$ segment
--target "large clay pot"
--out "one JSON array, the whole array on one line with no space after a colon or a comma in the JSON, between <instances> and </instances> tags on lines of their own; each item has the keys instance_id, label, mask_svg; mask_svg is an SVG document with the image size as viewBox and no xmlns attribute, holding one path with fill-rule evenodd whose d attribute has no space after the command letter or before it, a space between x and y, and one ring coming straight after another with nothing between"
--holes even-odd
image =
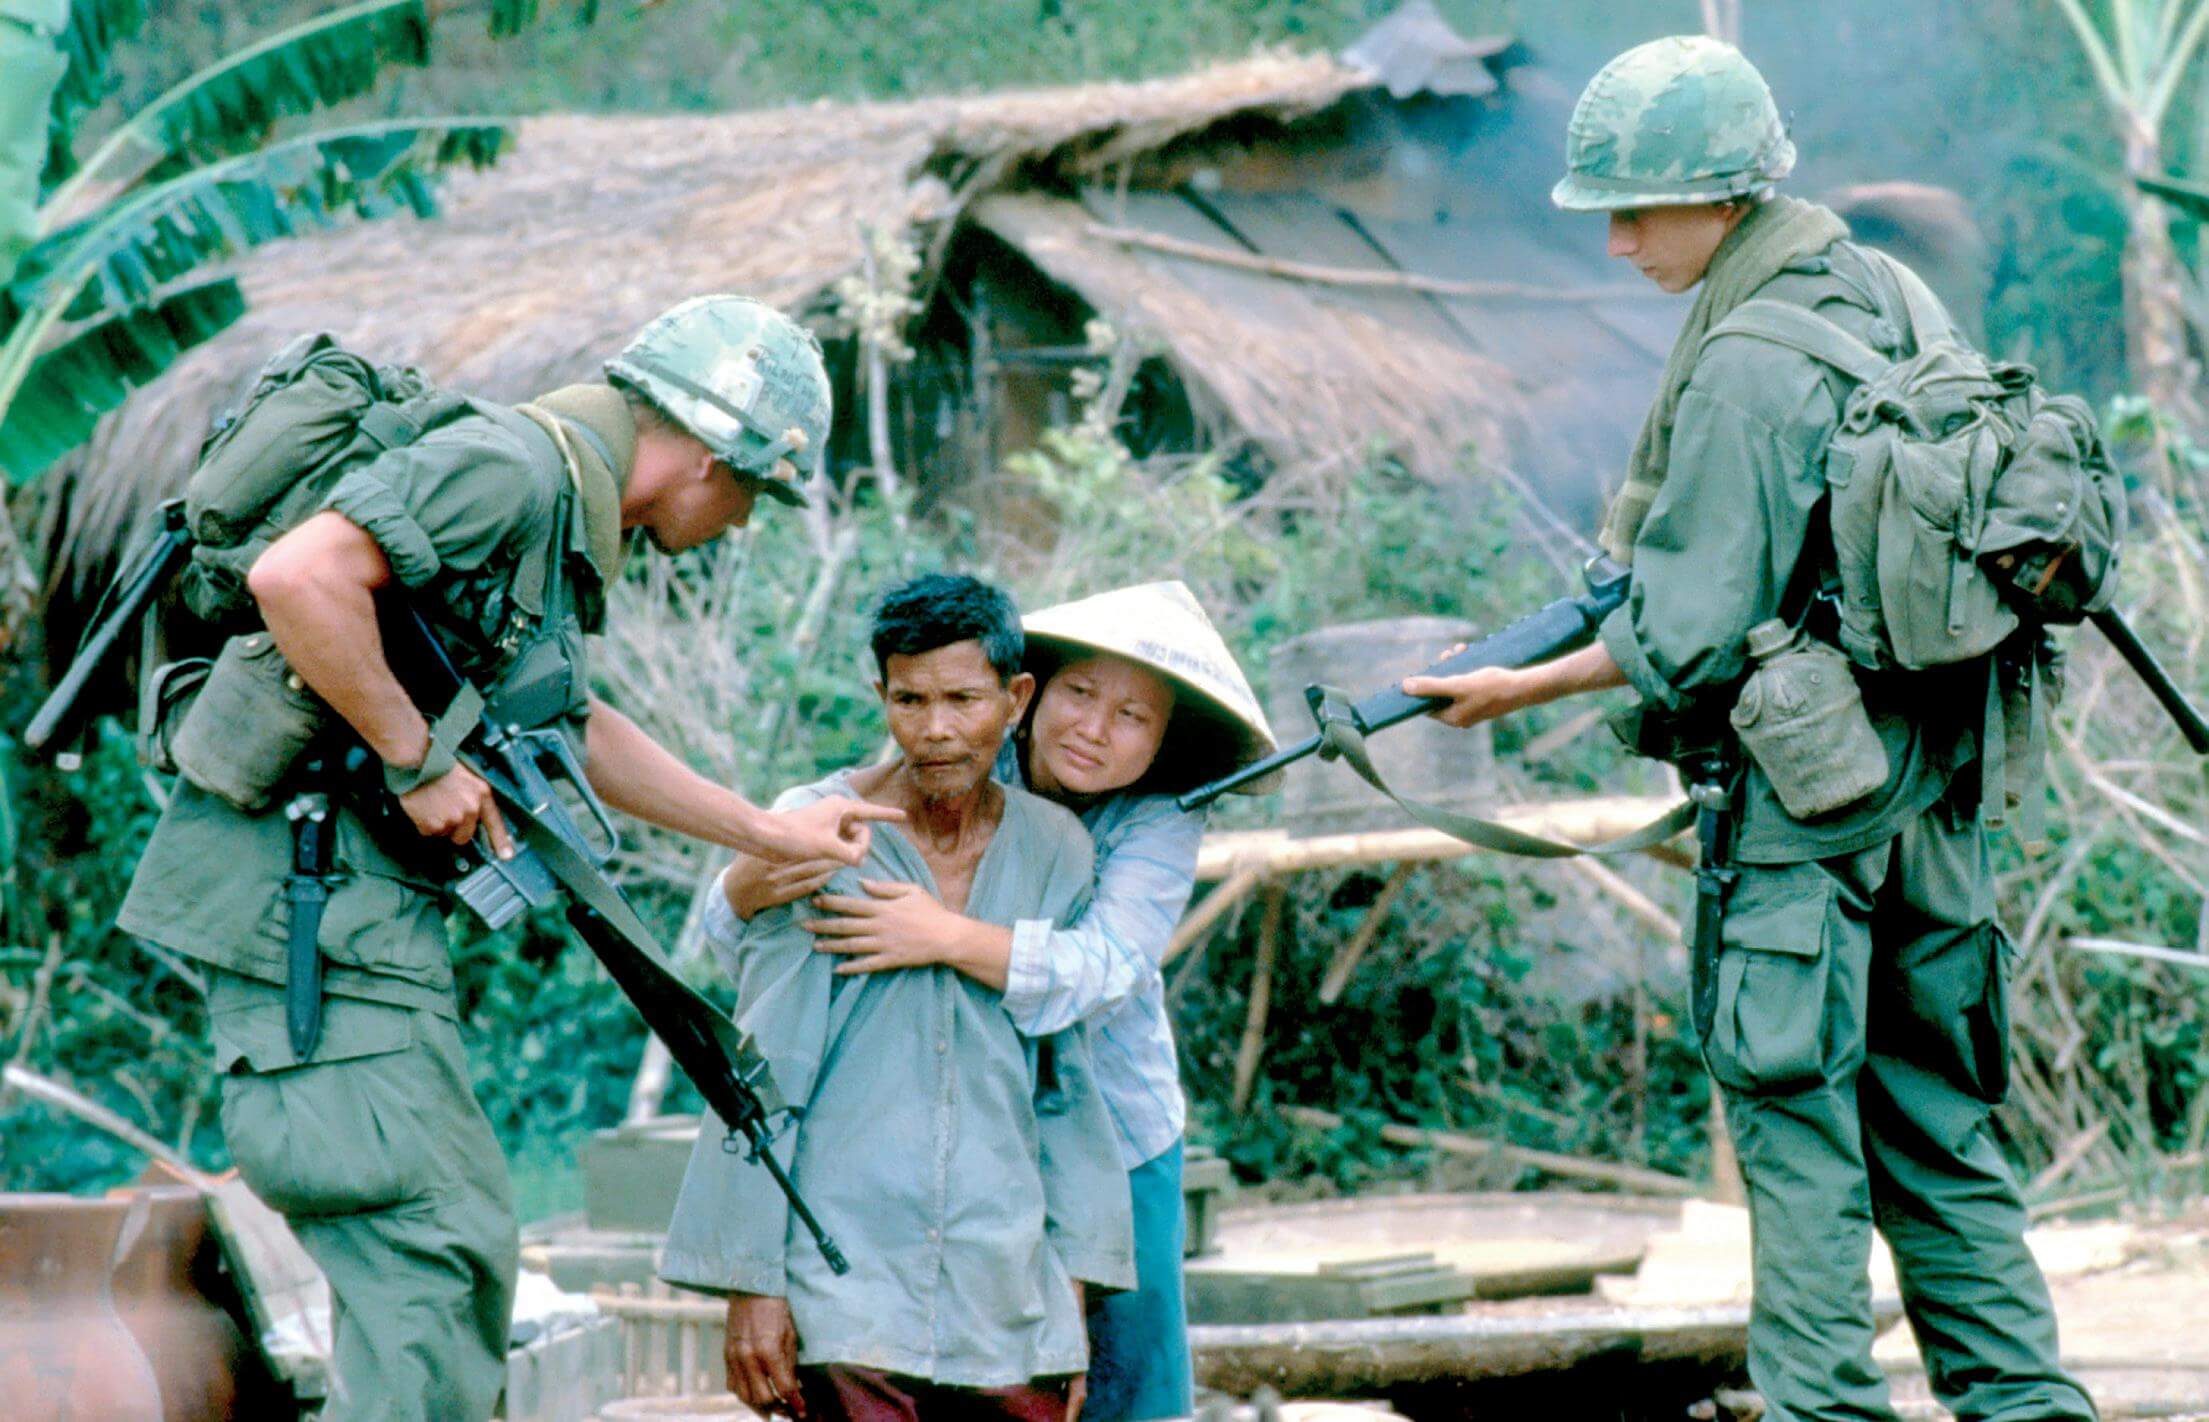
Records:
<instances>
[{"instance_id":1,"label":"large clay pot","mask_svg":"<svg viewBox=\"0 0 2209 1422\"><path fill-rule=\"evenodd\" d=\"M158 1389L145 1355L115 1309L110 1283L119 1237L131 1207L130 1202L41 1194L0 1194L0 1400L14 1422L164 1422Z\"/></svg>"},{"instance_id":2,"label":"large clay pot","mask_svg":"<svg viewBox=\"0 0 2209 1422\"><path fill-rule=\"evenodd\" d=\"M220 1287L220 1253L210 1229L204 1194L188 1184L119 1190L115 1197L136 1204L112 1278L117 1311L145 1354L158 1384L165 1422L222 1422L230 1417L263 1415L240 1407L240 1375L246 1352L245 1338L232 1318L207 1295L210 1284Z\"/></svg>"}]
</instances>

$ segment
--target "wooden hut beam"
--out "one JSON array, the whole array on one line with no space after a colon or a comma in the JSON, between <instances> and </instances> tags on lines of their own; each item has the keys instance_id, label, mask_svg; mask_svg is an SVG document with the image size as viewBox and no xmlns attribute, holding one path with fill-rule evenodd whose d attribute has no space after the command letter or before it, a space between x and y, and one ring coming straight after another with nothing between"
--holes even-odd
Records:
<instances>
[{"instance_id":1,"label":"wooden hut beam","mask_svg":"<svg viewBox=\"0 0 2209 1422\"><path fill-rule=\"evenodd\" d=\"M1587 304L1646 299L1663 294L1653 289L1620 284L1572 288L1506 281L1441 279L1390 269L1348 268L1260 256L1134 228L1091 221L1085 229L1090 236L1119 245L1310 284L1354 288L1374 288L1462 298L1542 301Z\"/></svg>"},{"instance_id":2,"label":"wooden hut beam","mask_svg":"<svg viewBox=\"0 0 2209 1422\"><path fill-rule=\"evenodd\" d=\"M1429 828L1402 829L1295 839L1278 830L1238 831L1208 835L1200 848L1197 878L1216 882L1247 868L1268 878L1313 868L1349 867L1412 860L1454 859L1477 851L1464 842ZM1678 803L1670 797L1596 797L1506 806L1493 816L1498 822L1527 833L1591 844L1626 833L1663 815ZM1644 851L1654 858L1678 868L1693 869L1694 855L1675 841Z\"/></svg>"}]
</instances>

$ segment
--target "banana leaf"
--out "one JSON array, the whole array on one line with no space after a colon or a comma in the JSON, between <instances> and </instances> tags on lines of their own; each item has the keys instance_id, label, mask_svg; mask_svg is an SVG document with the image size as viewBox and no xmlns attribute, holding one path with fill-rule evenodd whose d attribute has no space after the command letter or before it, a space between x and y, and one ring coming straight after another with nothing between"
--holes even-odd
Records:
<instances>
[{"instance_id":1,"label":"banana leaf","mask_svg":"<svg viewBox=\"0 0 2209 1422\"><path fill-rule=\"evenodd\" d=\"M510 37L533 25L540 14L538 0L491 0L490 33L495 38ZM596 22L600 7L597 0L582 0L575 7L578 27L586 27Z\"/></svg>"},{"instance_id":2,"label":"banana leaf","mask_svg":"<svg viewBox=\"0 0 2209 1422\"><path fill-rule=\"evenodd\" d=\"M272 35L193 75L158 98L103 141L85 167L83 177L113 176L112 165L126 150L154 160L143 180L158 183L195 167L259 148L279 120L312 112L368 92L390 65L425 66L430 59L430 20L425 0L368 0Z\"/></svg>"},{"instance_id":3,"label":"banana leaf","mask_svg":"<svg viewBox=\"0 0 2209 1422\"><path fill-rule=\"evenodd\" d=\"M481 168L497 160L511 137L508 126L475 118L383 122L318 133L215 164L132 194L93 219L52 235L24 255L13 281L0 291L0 333L13 339L28 320L50 320L53 302L68 302L61 316L79 321L135 304L198 265L307 229L327 227L347 216L375 218L405 206L419 216L434 215L433 178L456 163ZM6 368L0 364L0 409L7 399Z\"/></svg>"},{"instance_id":4,"label":"banana leaf","mask_svg":"<svg viewBox=\"0 0 2209 1422\"><path fill-rule=\"evenodd\" d=\"M243 314L247 302L235 279L223 278L164 294L159 299L93 326L38 358L0 423L0 467L11 484L27 483L67 452L84 442L103 415L120 405L132 390L156 379L185 351L226 329Z\"/></svg>"},{"instance_id":5,"label":"banana leaf","mask_svg":"<svg viewBox=\"0 0 2209 1422\"><path fill-rule=\"evenodd\" d=\"M44 181L48 190L66 179L75 168L74 141L81 116L106 100L120 82L112 63L115 49L139 33L151 7L143 0L72 0L68 23L57 43L68 64L63 79L53 94L49 115Z\"/></svg>"},{"instance_id":6,"label":"banana leaf","mask_svg":"<svg viewBox=\"0 0 2209 1422\"><path fill-rule=\"evenodd\" d=\"M2187 182L2167 175L2159 178L2138 177L2134 180L2141 190L2166 202L2185 218L2195 222L2209 221L2209 187Z\"/></svg>"}]
</instances>

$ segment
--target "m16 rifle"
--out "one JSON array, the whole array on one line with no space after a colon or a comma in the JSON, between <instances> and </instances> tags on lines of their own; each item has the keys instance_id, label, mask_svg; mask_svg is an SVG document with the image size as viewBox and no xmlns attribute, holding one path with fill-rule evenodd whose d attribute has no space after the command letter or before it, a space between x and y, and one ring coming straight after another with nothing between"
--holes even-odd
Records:
<instances>
[{"instance_id":1,"label":"m16 rifle","mask_svg":"<svg viewBox=\"0 0 2209 1422\"><path fill-rule=\"evenodd\" d=\"M1625 602L1631 571L1607 557L1597 556L1585 567L1586 592L1557 600L1422 670L1421 676L1451 676L1486 667L1521 667L1547 660L1589 644L1604 618ZM1221 795L1315 754L1330 760L1340 754L1339 736L1331 739L1325 731L1330 714L1348 724L1361 738L1437 709L1447 700L1409 696L1393 685L1346 705L1328 688L1312 685L1304 694L1323 731L1181 796L1177 802L1184 811L1204 807Z\"/></svg>"},{"instance_id":2,"label":"m16 rifle","mask_svg":"<svg viewBox=\"0 0 2209 1422\"><path fill-rule=\"evenodd\" d=\"M379 596L378 617L386 660L417 707L438 724L469 723L456 748L460 759L490 786L515 837L511 859L497 859L483 833L455 854L447 892L494 928L528 909L565 896L568 922L728 1128L724 1149L743 1154L769 1172L835 1274L850 1267L770 1149L781 1119L798 1113L780 1098L767 1061L729 1018L699 995L667 964L647 928L600 866L612 848L613 828L559 731L528 732L498 723L416 608L394 594ZM339 792L388 852L418 862L441 849L418 833L383 784L381 763L363 745L346 749ZM580 798L605 834L603 848L587 837L561 800L561 782Z\"/></svg>"}]
</instances>

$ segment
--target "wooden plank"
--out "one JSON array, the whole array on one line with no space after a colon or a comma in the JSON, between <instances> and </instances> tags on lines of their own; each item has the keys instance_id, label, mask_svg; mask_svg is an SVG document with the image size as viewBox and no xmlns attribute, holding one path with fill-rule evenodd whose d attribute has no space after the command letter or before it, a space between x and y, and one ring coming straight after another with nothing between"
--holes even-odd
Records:
<instances>
[{"instance_id":1,"label":"wooden plank","mask_svg":"<svg viewBox=\"0 0 2209 1422\"><path fill-rule=\"evenodd\" d=\"M1273 975L1277 959L1282 918L1285 910L1286 888L1277 882L1267 886L1247 1016L1236 1059L1231 1108L1237 1115L1246 1109L1263 1052L1265 1027L1270 1008Z\"/></svg>"},{"instance_id":2,"label":"wooden plank","mask_svg":"<svg viewBox=\"0 0 2209 1422\"><path fill-rule=\"evenodd\" d=\"M1480 1313L1266 1325L1197 1325L1189 1331L1200 1385L1239 1396L1263 1386L1289 1396L1323 1397L1366 1394L1400 1384L1516 1376L1561 1371L1600 1358L1703 1366L1715 1375L1742 1367L1746 1357L1748 1306L1736 1305L1707 1308L1624 1308L1590 1303L1588 1307L1529 1316Z\"/></svg>"}]
</instances>

